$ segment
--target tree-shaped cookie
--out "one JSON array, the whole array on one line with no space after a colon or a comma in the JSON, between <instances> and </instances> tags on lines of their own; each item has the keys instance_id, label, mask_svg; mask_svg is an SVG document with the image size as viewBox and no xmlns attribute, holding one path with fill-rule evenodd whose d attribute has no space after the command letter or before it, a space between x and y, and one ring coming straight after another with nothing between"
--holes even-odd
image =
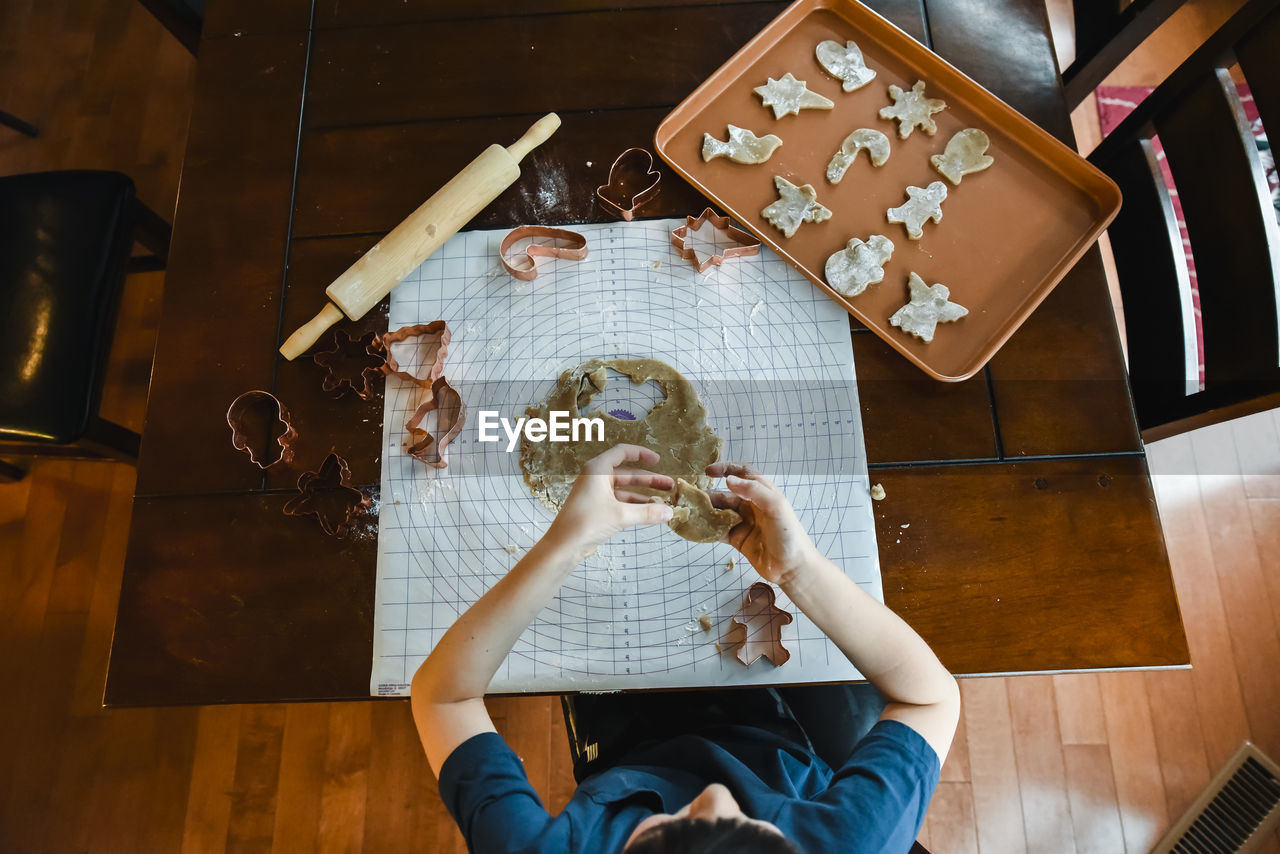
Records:
<instances>
[{"instance_id":1,"label":"tree-shaped cookie","mask_svg":"<svg viewBox=\"0 0 1280 854\"><path fill-rule=\"evenodd\" d=\"M881 167L890 156L890 143L888 137L879 131L868 128L861 128L854 131L842 141L841 146L828 165L826 172L827 179L830 183L838 184L861 150L867 150L873 167Z\"/></svg>"},{"instance_id":2,"label":"tree-shaped cookie","mask_svg":"<svg viewBox=\"0 0 1280 854\"><path fill-rule=\"evenodd\" d=\"M752 131L728 124L728 141L718 140L709 133L704 133L702 152L704 163L718 157L726 157L735 163L750 164L758 164L766 162L783 142L777 135L769 134L759 138Z\"/></svg>"},{"instance_id":3,"label":"tree-shaped cookie","mask_svg":"<svg viewBox=\"0 0 1280 854\"><path fill-rule=\"evenodd\" d=\"M850 40L842 47L838 41L826 40L818 44L815 51L818 62L833 76L842 81L842 87L845 92L851 92L869 83L876 75L875 71L867 67L860 49L854 41Z\"/></svg>"},{"instance_id":4,"label":"tree-shaped cookie","mask_svg":"<svg viewBox=\"0 0 1280 854\"><path fill-rule=\"evenodd\" d=\"M890 318L890 324L928 343L933 339L936 325L941 322L953 322L966 315L968 309L949 300L950 290L942 284L927 285L915 272L909 274L909 302L894 313Z\"/></svg>"},{"instance_id":5,"label":"tree-shaped cookie","mask_svg":"<svg viewBox=\"0 0 1280 854\"><path fill-rule=\"evenodd\" d=\"M895 103L880 110L878 115L882 118L899 120L898 136L902 139L907 139L917 127L930 136L936 133L936 124L930 116L946 108L946 103L940 99L927 98L924 94L925 82L919 79L910 90L905 91L896 85L890 85L889 94Z\"/></svg>"},{"instance_id":6,"label":"tree-shaped cookie","mask_svg":"<svg viewBox=\"0 0 1280 854\"><path fill-rule=\"evenodd\" d=\"M765 582L756 582L749 588L742 607L732 616L728 640L737 646L736 657L745 665L749 666L763 656L776 666L784 665L790 659L790 652L782 645L781 636L782 627L792 622L793 616L777 606L773 587Z\"/></svg>"},{"instance_id":7,"label":"tree-shaped cookie","mask_svg":"<svg viewBox=\"0 0 1280 854\"><path fill-rule=\"evenodd\" d=\"M765 85L756 87L753 91L761 97L764 106L772 108L776 120L788 115L798 114L801 109L816 109L829 110L834 107L834 102L817 93L808 90L805 81L797 80L789 71L779 80L770 77Z\"/></svg>"},{"instance_id":8,"label":"tree-shaped cookie","mask_svg":"<svg viewBox=\"0 0 1280 854\"><path fill-rule=\"evenodd\" d=\"M865 242L856 237L849 240L846 248L833 254L826 260L825 271L827 282L835 289L849 296L855 296L865 291L869 285L882 281L884 277L884 266L891 258L894 248L893 242L882 235L873 235Z\"/></svg>"},{"instance_id":9,"label":"tree-shaped cookie","mask_svg":"<svg viewBox=\"0 0 1280 854\"><path fill-rule=\"evenodd\" d=\"M985 153L989 146L989 138L983 131L973 128L967 128L954 135L948 142L942 154L931 156L930 161L935 169L954 184L959 185L964 175L988 169L994 162L994 158Z\"/></svg>"},{"instance_id":10,"label":"tree-shaped cookie","mask_svg":"<svg viewBox=\"0 0 1280 854\"><path fill-rule=\"evenodd\" d=\"M833 216L830 210L817 202L815 189L810 185L797 186L781 176L775 176L775 185L781 198L762 209L762 216L781 231L788 238L793 236L803 222L822 222Z\"/></svg>"},{"instance_id":11,"label":"tree-shaped cookie","mask_svg":"<svg viewBox=\"0 0 1280 854\"><path fill-rule=\"evenodd\" d=\"M947 196L947 187L942 181L934 181L925 188L910 186L905 190L909 200L902 205L888 209L886 214L888 222L904 224L909 237L914 240L920 239L923 233L923 224L931 218L935 224L940 222L942 217L941 204Z\"/></svg>"}]
</instances>

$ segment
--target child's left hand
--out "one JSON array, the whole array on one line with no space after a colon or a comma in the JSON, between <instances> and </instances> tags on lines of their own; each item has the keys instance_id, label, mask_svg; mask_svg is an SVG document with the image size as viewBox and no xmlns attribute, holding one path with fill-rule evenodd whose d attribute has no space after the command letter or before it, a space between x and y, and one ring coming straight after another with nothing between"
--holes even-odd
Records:
<instances>
[{"instance_id":1,"label":"child's left hand","mask_svg":"<svg viewBox=\"0 0 1280 854\"><path fill-rule=\"evenodd\" d=\"M649 496L633 491L629 487L644 487L663 490L674 488L674 481L668 476L624 465L631 463L651 465L659 461L659 455L654 451L637 445L619 444L595 457L584 466L549 532L560 536L581 546L584 554L588 554L613 535L631 526L665 523L672 518L672 508L664 503L651 501Z\"/></svg>"}]
</instances>

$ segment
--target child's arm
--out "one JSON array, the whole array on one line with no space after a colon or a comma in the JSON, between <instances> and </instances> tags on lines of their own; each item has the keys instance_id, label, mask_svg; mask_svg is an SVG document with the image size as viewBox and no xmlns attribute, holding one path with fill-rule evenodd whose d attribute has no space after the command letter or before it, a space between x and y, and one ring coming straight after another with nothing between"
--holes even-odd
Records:
<instances>
[{"instance_id":1,"label":"child's arm","mask_svg":"<svg viewBox=\"0 0 1280 854\"><path fill-rule=\"evenodd\" d=\"M901 721L920 734L937 751L940 760L945 760L958 721L960 701L957 683L922 638L894 613L861 590L856 583L817 550L777 485L745 466L717 462L706 470L713 477L726 476L730 495L717 494L717 503L738 510L745 520L729 532L728 541L741 551L764 578L779 585L796 606L823 631L889 703L881 718Z\"/></svg>"},{"instance_id":2,"label":"child's arm","mask_svg":"<svg viewBox=\"0 0 1280 854\"><path fill-rule=\"evenodd\" d=\"M619 445L588 462L547 534L498 582L454 623L415 674L411 688L411 704L415 722L431 768L438 775L444 762L457 746L476 734L495 731L482 700L490 680L519 637L581 561L615 533L633 525L667 522L672 516L671 508L627 489L634 486L669 489L674 485L670 478L635 468L619 468L625 464L653 465L658 459L656 452L633 445Z\"/></svg>"}]
</instances>

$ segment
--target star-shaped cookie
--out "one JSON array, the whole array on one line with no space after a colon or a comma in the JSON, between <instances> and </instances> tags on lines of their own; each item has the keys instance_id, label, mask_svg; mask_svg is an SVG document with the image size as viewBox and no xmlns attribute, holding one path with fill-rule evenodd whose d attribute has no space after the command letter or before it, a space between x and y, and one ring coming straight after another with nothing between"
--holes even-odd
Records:
<instances>
[{"instance_id":1,"label":"star-shaped cookie","mask_svg":"<svg viewBox=\"0 0 1280 854\"><path fill-rule=\"evenodd\" d=\"M968 309L949 300L950 293L948 288L941 284L928 285L913 271L909 276L910 301L890 316L890 324L928 343L932 341L937 324L941 322L953 322L968 314Z\"/></svg>"},{"instance_id":2,"label":"star-shaped cookie","mask_svg":"<svg viewBox=\"0 0 1280 854\"><path fill-rule=\"evenodd\" d=\"M895 119L899 121L898 135L902 139L907 139L917 126L930 137L936 133L937 127L931 116L945 109L947 104L941 99L926 98L924 94L925 82L919 79L909 91L905 91L896 85L890 85L889 94L895 103L880 110L879 117L887 119Z\"/></svg>"},{"instance_id":3,"label":"star-shaped cookie","mask_svg":"<svg viewBox=\"0 0 1280 854\"><path fill-rule=\"evenodd\" d=\"M767 84L757 87L753 91L761 97L764 106L772 108L776 120L788 115L798 114L801 109L818 109L829 110L834 108L834 102L817 93L808 90L805 81L797 80L789 71L780 80L769 77Z\"/></svg>"},{"instance_id":4,"label":"star-shaped cookie","mask_svg":"<svg viewBox=\"0 0 1280 854\"><path fill-rule=\"evenodd\" d=\"M788 238L793 236L803 222L822 222L833 216L830 210L817 202L815 189L810 185L797 186L781 176L775 176L775 185L781 198L762 209L762 216L781 231Z\"/></svg>"},{"instance_id":5,"label":"star-shaped cookie","mask_svg":"<svg viewBox=\"0 0 1280 854\"><path fill-rule=\"evenodd\" d=\"M915 241L923 236L923 224L931 218L935 224L940 222L942 217L941 204L947 196L947 187L942 181L934 181L925 188L910 186L905 189L909 200L902 205L888 209L886 214L888 222L904 224L909 237Z\"/></svg>"}]
</instances>

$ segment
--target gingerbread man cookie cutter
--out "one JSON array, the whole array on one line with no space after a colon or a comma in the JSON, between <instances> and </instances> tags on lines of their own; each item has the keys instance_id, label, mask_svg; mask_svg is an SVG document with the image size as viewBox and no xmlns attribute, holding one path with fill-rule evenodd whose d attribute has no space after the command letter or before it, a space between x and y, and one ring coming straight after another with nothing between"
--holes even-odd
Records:
<instances>
[{"instance_id":1,"label":"gingerbread man cookie cutter","mask_svg":"<svg viewBox=\"0 0 1280 854\"><path fill-rule=\"evenodd\" d=\"M794 621L792 615L776 605L776 595L771 584L761 581L751 585L741 608L732 615L729 641L737 646L736 656L742 664L749 666L763 656L776 666L784 665L790 659L790 652L782 645L781 634L782 627Z\"/></svg>"},{"instance_id":2,"label":"gingerbread man cookie cutter","mask_svg":"<svg viewBox=\"0 0 1280 854\"><path fill-rule=\"evenodd\" d=\"M500 260L507 273L522 281L533 281L538 275L539 259L562 259L576 261L586 259L588 252L586 237L580 233L566 229L534 225L526 225L515 228L504 237L499 246ZM522 240L533 240L522 252L514 253L510 249ZM539 243L539 239L557 243Z\"/></svg>"}]
</instances>

